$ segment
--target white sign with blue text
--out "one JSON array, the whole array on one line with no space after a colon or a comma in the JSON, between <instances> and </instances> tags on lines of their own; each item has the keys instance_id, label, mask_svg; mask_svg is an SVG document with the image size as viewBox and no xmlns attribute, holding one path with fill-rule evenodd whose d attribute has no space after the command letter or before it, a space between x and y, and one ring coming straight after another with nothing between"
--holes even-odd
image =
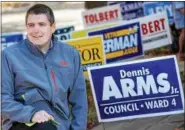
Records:
<instances>
[{"instance_id":1,"label":"white sign with blue text","mask_svg":"<svg viewBox=\"0 0 185 130\"><path fill-rule=\"evenodd\" d=\"M18 42L23 40L25 36L23 33L3 33L1 37L1 40L2 50L5 49L5 48L17 43L18 43Z\"/></svg>"},{"instance_id":2,"label":"white sign with blue text","mask_svg":"<svg viewBox=\"0 0 185 130\"><path fill-rule=\"evenodd\" d=\"M62 41L71 39L71 35L72 31L76 30L75 29L74 26L70 26L68 27L64 27L56 29L54 33L55 37L59 40Z\"/></svg>"},{"instance_id":3,"label":"white sign with blue text","mask_svg":"<svg viewBox=\"0 0 185 130\"><path fill-rule=\"evenodd\" d=\"M160 12L166 11L168 17L169 23L169 24L173 24L174 22L173 14L172 9L172 2L168 1L159 1L157 2L144 2L143 8L144 10L144 14L145 16L148 15L154 14Z\"/></svg>"},{"instance_id":4,"label":"white sign with blue text","mask_svg":"<svg viewBox=\"0 0 185 130\"><path fill-rule=\"evenodd\" d=\"M110 6L117 4L115 5L120 5L121 11L122 16L123 20L129 20L137 18L142 17L144 16L143 7L143 3L145 2L139 1L120 1L122 2L118 1L108 1L108 5L112 5Z\"/></svg>"},{"instance_id":5,"label":"white sign with blue text","mask_svg":"<svg viewBox=\"0 0 185 130\"><path fill-rule=\"evenodd\" d=\"M172 56L165 56L161 58L154 58L134 61L122 63L110 64L88 68L88 72L92 91L98 117L99 122L107 122L123 120L139 118L159 116L166 115L184 113L184 98L181 80L179 74L179 70L176 58L173 54Z\"/></svg>"}]
</instances>

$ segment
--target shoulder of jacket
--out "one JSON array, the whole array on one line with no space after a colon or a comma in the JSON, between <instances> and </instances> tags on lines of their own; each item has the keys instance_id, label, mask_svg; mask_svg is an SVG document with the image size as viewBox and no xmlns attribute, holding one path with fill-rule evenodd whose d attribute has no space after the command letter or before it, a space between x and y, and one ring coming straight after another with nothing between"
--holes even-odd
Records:
<instances>
[{"instance_id":1,"label":"shoulder of jacket","mask_svg":"<svg viewBox=\"0 0 185 130\"><path fill-rule=\"evenodd\" d=\"M22 48L23 43L24 45L25 40L21 41L6 48L1 51L5 53L10 53L18 49Z\"/></svg>"}]
</instances>

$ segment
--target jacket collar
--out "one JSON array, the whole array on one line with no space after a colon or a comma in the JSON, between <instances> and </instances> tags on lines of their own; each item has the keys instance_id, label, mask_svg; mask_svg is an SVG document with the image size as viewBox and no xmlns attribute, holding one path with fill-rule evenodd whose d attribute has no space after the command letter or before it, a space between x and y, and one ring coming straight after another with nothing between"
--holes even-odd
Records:
<instances>
[{"instance_id":1,"label":"jacket collar","mask_svg":"<svg viewBox=\"0 0 185 130\"><path fill-rule=\"evenodd\" d=\"M39 46L37 46L30 42L28 38L26 38L25 42L26 40L26 44L31 52L36 55L38 56L42 55L46 55L42 53L38 47ZM50 42L50 46L47 51L46 53L50 50L54 48L55 45L53 44L57 43L55 41L54 35L52 35L52 38Z\"/></svg>"}]
</instances>

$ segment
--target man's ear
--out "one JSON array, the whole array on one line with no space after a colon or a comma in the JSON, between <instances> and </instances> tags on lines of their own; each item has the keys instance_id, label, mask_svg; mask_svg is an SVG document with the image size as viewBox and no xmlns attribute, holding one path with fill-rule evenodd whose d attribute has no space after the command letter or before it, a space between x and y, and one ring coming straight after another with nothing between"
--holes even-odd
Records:
<instances>
[{"instance_id":1,"label":"man's ear","mask_svg":"<svg viewBox=\"0 0 185 130\"><path fill-rule=\"evenodd\" d=\"M56 24L54 22L51 26L52 30L52 33L54 33L56 29Z\"/></svg>"}]
</instances>

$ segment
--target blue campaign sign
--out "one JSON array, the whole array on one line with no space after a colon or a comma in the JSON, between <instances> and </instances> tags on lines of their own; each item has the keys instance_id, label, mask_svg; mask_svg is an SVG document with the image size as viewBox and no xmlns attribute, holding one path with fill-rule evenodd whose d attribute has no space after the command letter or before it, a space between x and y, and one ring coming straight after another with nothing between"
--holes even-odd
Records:
<instances>
[{"instance_id":1,"label":"blue campaign sign","mask_svg":"<svg viewBox=\"0 0 185 130\"><path fill-rule=\"evenodd\" d=\"M169 24L173 24L174 22L173 15L172 6L172 2L168 1L163 1L165 2L161 1L158 1L160 2L145 2L143 6L144 10L144 15L146 16L152 14L154 14L159 12L166 11L167 13Z\"/></svg>"},{"instance_id":2,"label":"blue campaign sign","mask_svg":"<svg viewBox=\"0 0 185 130\"><path fill-rule=\"evenodd\" d=\"M108 63L117 62L115 61L125 60L138 57L141 56L143 56L143 49L141 39L140 29L140 25L139 22L135 22L137 23L133 23L124 25L120 25L109 28L102 29L90 32L88 32L88 36L102 35L103 37L104 49L106 56L106 62Z\"/></svg>"},{"instance_id":3,"label":"blue campaign sign","mask_svg":"<svg viewBox=\"0 0 185 130\"><path fill-rule=\"evenodd\" d=\"M68 26L70 27L59 28L55 30L54 34L56 37L57 39L58 37L58 40L62 41L71 39L71 32L75 30L74 26Z\"/></svg>"},{"instance_id":4,"label":"blue campaign sign","mask_svg":"<svg viewBox=\"0 0 185 130\"><path fill-rule=\"evenodd\" d=\"M1 37L2 50L7 47L17 43L20 41L22 41L24 38L24 34L22 33L3 33Z\"/></svg>"},{"instance_id":5,"label":"blue campaign sign","mask_svg":"<svg viewBox=\"0 0 185 130\"><path fill-rule=\"evenodd\" d=\"M119 2L108 2L108 5L120 4L122 16L123 18L123 20L128 20L137 18L142 17L144 16L143 7L143 2L141 1L129 1L121 2L117 1Z\"/></svg>"},{"instance_id":6,"label":"blue campaign sign","mask_svg":"<svg viewBox=\"0 0 185 130\"><path fill-rule=\"evenodd\" d=\"M101 66L92 67L88 68L88 72L92 91L98 116L99 121L102 122L114 121L139 118L166 115L184 113L184 98L181 80L179 75L179 71L177 61L175 56L166 56L161 58L154 58L142 60L127 62L123 63L109 64Z\"/></svg>"}]
</instances>

